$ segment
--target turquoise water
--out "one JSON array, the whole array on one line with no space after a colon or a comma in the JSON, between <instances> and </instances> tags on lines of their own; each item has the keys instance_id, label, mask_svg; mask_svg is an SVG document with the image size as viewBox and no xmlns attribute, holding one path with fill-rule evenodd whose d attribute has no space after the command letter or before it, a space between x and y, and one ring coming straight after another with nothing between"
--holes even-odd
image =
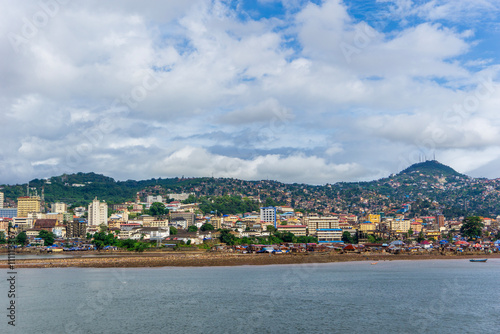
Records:
<instances>
[{"instance_id":1,"label":"turquoise water","mask_svg":"<svg viewBox=\"0 0 500 334\"><path fill-rule=\"evenodd\" d=\"M295 265L192 268L87 269L81 268L19 269L16 284L18 295L16 302L16 329L8 328L6 318L8 301L6 280L2 276L0 288L2 308L5 314L0 329L1 333L154 333L159 332L188 333L459 333L493 333L499 329L500 291L498 284L500 273L500 259L489 259L487 263L471 263L467 260L405 261L382 261L375 265L365 262Z\"/></svg>"}]
</instances>

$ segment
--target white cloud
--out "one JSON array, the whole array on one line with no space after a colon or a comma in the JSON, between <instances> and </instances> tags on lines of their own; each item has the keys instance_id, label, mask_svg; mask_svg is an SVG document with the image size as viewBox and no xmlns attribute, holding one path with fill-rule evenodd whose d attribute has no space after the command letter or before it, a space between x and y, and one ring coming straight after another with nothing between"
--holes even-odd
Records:
<instances>
[{"instance_id":1,"label":"white cloud","mask_svg":"<svg viewBox=\"0 0 500 334\"><path fill-rule=\"evenodd\" d=\"M367 171L357 164L340 164L328 163L322 158L315 156L308 157L300 154L284 157L277 155L264 155L251 160L227 157L210 153L204 149L187 146L173 153L154 166L154 171L160 175L180 175L226 177L254 180L269 178L270 179L280 179L285 182L294 182L314 184L332 183L348 179L355 179L361 176Z\"/></svg>"},{"instance_id":2,"label":"white cloud","mask_svg":"<svg viewBox=\"0 0 500 334\"><path fill-rule=\"evenodd\" d=\"M397 1L388 18L408 20L392 31L383 31L349 15L347 2L327 0L318 5L301 1L282 1L288 12L278 18L240 20L241 16L223 2L197 0L159 2L112 1L70 2L64 5L28 38L23 37L25 20L42 10L38 3L1 2L9 11L0 12L0 32L2 36L23 36L18 53L6 37L0 41L1 115L0 130L5 140L0 151L0 183L20 182L33 177L50 176L60 172L97 171L118 178L225 175L247 179L275 178L282 181L319 183L370 178L393 170L389 162L416 150L440 150L449 162L456 156L474 156L478 147L492 153L498 146L500 129L497 108L500 99L498 58L493 46L486 55L475 56L479 26L456 25L458 15L472 15L499 8L493 1L459 1L455 7L448 1L428 1L420 5L407 1ZM470 111L457 115L453 106L469 103L484 77L492 88ZM492 163L482 159L484 167ZM419 17L416 24L409 17Z\"/></svg>"}]
</instances>

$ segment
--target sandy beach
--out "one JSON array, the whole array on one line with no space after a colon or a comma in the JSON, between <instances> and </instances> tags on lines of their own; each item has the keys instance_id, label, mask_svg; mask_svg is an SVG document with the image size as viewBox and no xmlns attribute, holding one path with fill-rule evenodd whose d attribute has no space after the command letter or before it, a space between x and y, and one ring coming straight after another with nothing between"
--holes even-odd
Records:
<instances>
[{"instance_id":1,"label":"sandy beach","mask_svg":"<svg viewBox=\"0 0 500 334\"><path fill-rule=\"evenodd\" d=\"M175 266L184 267L223 266L257 265L296 264L359 261L369 261L373 262L399 260L428 260L445 259L500 258L500 254L496 253L485 255L484 253L459 255L451 254L403 254L371 253L352 254L324 253L298 253L278 255L260 254L243 254L196 252L171 252L167 253L161 252L130 253L126 252L106 253L96 253L90 255L78 253L69 257L61 258L51 257L24 259L17 257L14 264L15 268L54 268L71 267L116 268L159 267ZM6 260L1 260L0 268L8 268Z\"/></svg>"}]
</instances>

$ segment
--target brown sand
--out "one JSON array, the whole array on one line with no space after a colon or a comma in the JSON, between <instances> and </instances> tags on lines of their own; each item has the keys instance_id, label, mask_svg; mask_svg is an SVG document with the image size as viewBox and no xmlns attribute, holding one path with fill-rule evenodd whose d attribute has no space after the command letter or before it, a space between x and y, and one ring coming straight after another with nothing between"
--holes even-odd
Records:
<instances>
[{"instance_id":1,"label":"brown sand","mask_svg":"<svg viewBox=\"0 0 500 334\"><path fill-rule=\"evenodd\" d=\"M341 254L335 253L305 253L274 255L264 254L242 254L195 252L178 253L170 252L128 253L118 252L116 253L102 253L92 257L84 257L79 254L69 258L15 259L15 268L87 267L100 268L119 267L161 267L170 266L191 267L214 266L259 265L290 264L322 263L356 261L369 261L373 262L399 260L455 259L486 258L500 258L499 253L489 254L479 253L470 255L440 254L400 254L396 255L384 253ZM6 259L0 262L0 268L8 268Z\"/></svg>"}]
</instances>

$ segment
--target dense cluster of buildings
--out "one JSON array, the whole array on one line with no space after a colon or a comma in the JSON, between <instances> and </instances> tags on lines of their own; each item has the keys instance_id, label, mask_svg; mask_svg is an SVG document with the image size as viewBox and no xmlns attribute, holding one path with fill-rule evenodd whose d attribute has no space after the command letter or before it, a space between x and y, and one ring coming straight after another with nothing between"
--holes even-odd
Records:
<instances>
[{"instance_id":1,"label":"dense cluster of buildings","mask_svg":"<svg viewBox=\"0 0 500 334\"><path fill-rule=\"evenodd\" d=\"M364 216L358 216L351 214L305 214L289 206L261 207L259 212L248 212L244 214L230 215L214 213L202 214L196 203L184 204L177 200L168 202L161 196L147 196L146 201L141 202L139 198L134 202L111 205L96 198L86 207L73 208L70 212L66 203L51 203L50 212L43 212L40 196L26 196L17 198L17 208L4 208L3 194L0 192L0 231L7 231L10 223L16 233L25 232L29 238L36 238L41 230L51 231L58 239L85 238L88 233L92 234L99 231L104 226L120 239L147 240L163 240L171 238L170 227L174 227L180 231L177 237L196 244L217 236L217 229L230 229L237 237L268 237L272 226L279 232L290 232L297 236L312 236L317 238L319 243L340 243L346 231L361 242L368 240L370 235L382 239L403 239L418 235L436 240L450 233L458 232L463 224L460 220L447 220L442 215L407 218L404 213L386 216L382 213L371 213ZM164 203L169 212L165 215L153 216L144 214L144 210L156 202ZM498 224L500 217L494 218L482 218L487 232L498 233ZM205 223L210 223L216 231L197 232L187 233L190 226L202 227ZM176 194L176 199L187 198L187 194Z\"/></svg>"}]
</instances>

